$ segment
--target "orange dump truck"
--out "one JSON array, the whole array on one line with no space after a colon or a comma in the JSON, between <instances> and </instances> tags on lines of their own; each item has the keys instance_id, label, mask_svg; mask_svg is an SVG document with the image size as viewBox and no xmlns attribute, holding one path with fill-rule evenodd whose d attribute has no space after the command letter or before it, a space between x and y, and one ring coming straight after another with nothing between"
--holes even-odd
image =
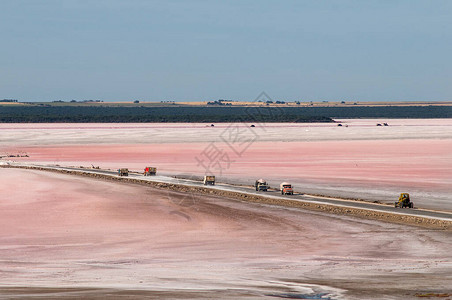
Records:
<instances>
[{"instance_id":1,"label":"orange dump truck","mask_svg":"<svg viewBox=\"0 0 452 300\"><path fill-rule=\"evenodd\" d=\"M293 188L291 184L286 182L284 182L280 184L280 188L282 196L283 195L293 195Z\"/></svg>"}]
</instances>

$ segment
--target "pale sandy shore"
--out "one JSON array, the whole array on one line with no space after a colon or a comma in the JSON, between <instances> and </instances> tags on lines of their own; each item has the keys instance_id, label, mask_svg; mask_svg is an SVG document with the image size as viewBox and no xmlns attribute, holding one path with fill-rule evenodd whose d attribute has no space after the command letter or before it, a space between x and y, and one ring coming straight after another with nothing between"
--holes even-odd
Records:
<instances>
[{"instance_id":1,"label":"pale sandy shore","mask_svg":"<svg viewBox=\"0 0 452 300\"><path fill-rule=\"evenodd\" d=\"M111 182L62 174L20 169L0 169L0 298L134 298L201 299L224 298L275 299L283 297L310 297L338 299L412 299L428 293L452 293L450 285L452 278L451 231L438 231L279 207L252 204L220 198L164 191L138 185Z\"/></svg>"}]
</instances>

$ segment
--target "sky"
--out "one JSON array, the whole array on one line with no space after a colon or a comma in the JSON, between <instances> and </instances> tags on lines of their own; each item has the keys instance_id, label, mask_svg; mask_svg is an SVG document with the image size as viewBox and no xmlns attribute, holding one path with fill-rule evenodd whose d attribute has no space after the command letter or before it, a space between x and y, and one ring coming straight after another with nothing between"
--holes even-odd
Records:
<instances>
[{"instance_id":1,"label":"sky","mask_svg":"<svg viewBox=\"0 0 452 300\"><path fill-rule=\"evenodd\" d=\"M252 101L264 91L274 100L300 101L452 101L452 1L446 0L367 1L269 0L161 0L0 0L0 99L17 99L21 101L41 101L98 99L105 101L207 101L221 99Z\"/></svg>"}]
</instances>

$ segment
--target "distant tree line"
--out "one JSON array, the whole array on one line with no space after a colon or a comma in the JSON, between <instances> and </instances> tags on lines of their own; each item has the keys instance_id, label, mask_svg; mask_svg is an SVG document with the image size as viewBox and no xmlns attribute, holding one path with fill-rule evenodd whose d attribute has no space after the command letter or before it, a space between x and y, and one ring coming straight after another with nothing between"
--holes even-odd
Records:
<instances>
[{"instance_id":1,"label":"distant tree line","mask_svg":"<svg viewBox=\"0 0 452 300\"><path fill-rule=\"evenodd\" d=\"M452 118L452 106L395 106L373 107L358 106L350 107L245 107L223 106L219 107L209 106L183 106L153 107L91 106L39 106L4 106L0 105L0 123L14 123L34 122L38 123L67 122L83 123L90 122L214 122L333 122L332 118Z\"/></svg>"}]
</instances>

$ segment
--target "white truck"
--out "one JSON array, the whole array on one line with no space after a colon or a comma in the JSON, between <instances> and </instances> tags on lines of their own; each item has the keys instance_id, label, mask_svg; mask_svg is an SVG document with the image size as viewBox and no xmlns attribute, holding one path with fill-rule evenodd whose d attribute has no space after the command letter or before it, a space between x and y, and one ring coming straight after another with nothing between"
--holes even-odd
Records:
<instances>
[{"instance_id":1,"label":"white truck","mask_svg":"<svg viewBox=\"0 0 452 300\"><path fill-rule=\"evenodd\" d=\"M255 190L258 191L267 191L269 187L265 180L263 179L259 179L255 181Z\"/></svg>"}]
</instances>

